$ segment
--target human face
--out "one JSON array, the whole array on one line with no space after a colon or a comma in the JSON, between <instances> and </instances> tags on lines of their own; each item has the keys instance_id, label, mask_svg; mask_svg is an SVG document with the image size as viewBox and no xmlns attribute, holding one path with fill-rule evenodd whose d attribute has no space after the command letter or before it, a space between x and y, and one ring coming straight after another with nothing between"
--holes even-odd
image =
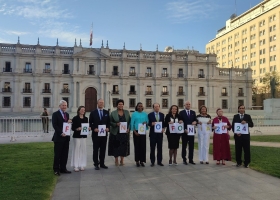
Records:
<instances>
[{"instance_id":1,"label":"human face","mask_svg":"<svg viewBox=\"0 0 280 200\"><path fill-rule=\"evenodd\" d=\"M244 114L245 110L245 106L240 106L238 110L240 114Z\"/></svg>"},{"instance_id":2,"label":"human face","mask_svg":"<svg viewBox=\"0 0 280 200\"><path fill-rule=\"evenodd\" d=\"M123 108L124 104L121 102L119 102L117 106L118 111L119 110L123 110Z\"/></svg>"},{"instance_id":3,"label":"human face","mask_svg":"<svg viewBox=\"0 0 280 200\"><path fill-rule=\"evenodd\" d=\"M219 110L217 114L218 114L219 117L223 116L223 111L221 110Z\"/></svg>"},{"instance_id":4,"label":"human face","mask_svg":"<svg viewBox=\"0 0 280 200\"><path fill-rule=\"evenodd\" d=\"M62 111L65 112L67 108L67 103L66 102L62 102L64 103L60 104L60 106L59 106Z\"/></svg>"},{"instance_id":5,"label":"human face","mask_svg":"<svg viewBox=\"0 0 280 200\"><path fill-rule=\"evenodd\" d=\"M155 103L154 106L154 110L155 112L159 112L160 106L159 104Z\"/></svg>"},{"instance_id":6,"label":"human face","mask_svg":"<svg viewBox=\"0 0 280 200\"><path fill-rule=\"evenodd\" d=\"M186 101L184 107L185 105L185 109L190 110L191 105L189 101Z\"/></svg>"},{"instance_id":7,"label":"human face","mask_svg":"<svg viewBox=\"0 0 280 200\"><path fill-rule=\"evenodd\" d=\"M205 107L202 107L201 110L201 114L205 115L207 112Z\"/></svg>"},{"instance_id":8,"label":"human face","mask_svg":"<svg viewBox=\"0 0 280 200\"><path fill-rule=\"evenodd\" d=\"M138 104L137 109L138 112L142 112L143 110L144 109L142 104Z\"/></svg>"},{"instance_id":9,"label":"human face","mask_svg":"<svg viewBox=\"0 0 280 200\"><path fill-rule=\"evenodd\" d=\"M85 113L85 109L86 108L82 107L79 112L80 115L84 115Z\"/></svg>"},{"instance_id":10,"label":"human face","mask_svg":"<svg viewBox=\"0 0 280 200\"><path fill-rule=\"evenodd\" d=\"M175 106L173 106L171 110L172 115L175 115L177 112L177 107Z\"/></svg>"},{"instance_id":11,"label":"human face","mask_svg":"<svg viewBox=\"0 0 280 200\"><path fill-rule=\"evenodd\" d=\"M104 105L104 101L105 100L101 99L97 102L97 105L99 109L103 109Z\"/></svg>"}]
</instances>

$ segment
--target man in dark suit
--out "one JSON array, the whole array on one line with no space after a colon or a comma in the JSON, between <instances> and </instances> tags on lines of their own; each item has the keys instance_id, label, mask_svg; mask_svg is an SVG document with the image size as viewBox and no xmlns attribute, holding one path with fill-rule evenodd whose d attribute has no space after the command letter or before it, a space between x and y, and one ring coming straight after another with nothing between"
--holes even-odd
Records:
<instances>
[{"instance_id":1,"label":"man in dark suit","mask_svg":"<svg viewBox=\"0 0 280 200\"><path fill-rule=\"evenodd\" d=\"M98 108L90 113L89 120L89 125L90 123L91 130L93 130L92 134L93 150L93 160L95 168L95 170L99 170L99 164L101 168L108 169L108 167L104 164L107 141L108 133L110 125L110 120L109 113L108 111L104 109L104 100L100 98L97 102L97 106ZM98 125L106 125L106 136L98 136Z\"/></svg>"},{"instance_id":2,"label":"man in dark suit","mask_svg":"<svg viewBox=\"0 0 280 200\"><path fill-rule=\"evenodd\" d=\"M245 113L245 106L243 105L239 105L238 110L239 113L235 115L234 115L232 123L232 129L235 134L234 135L235 143L235 147L236 159L237 163L236 166L238 167L242 165L242 149L243 147L244 155L244 167L247 168L249 167L250 159L250 133L248 134L236 134L234 129L235 123L239 123L244 124L248 123L248 127L253 127L254 125L250 115L246 114Z\"/></svg>"},{"instance_id":3,"label":"man in dark suit","mask_svg":"<svg viewBox=\"0 0 280 200\"><path fill-rule=\"evenodd\" d=\"M162 145L163 141L164 123L164 114L160 112L159 113L160 107L159 103L154 103L153 106L154 112L149 113L148 116L149 121L148 126L150 126L150 130L149 134L150 140L150 153L151 167L153 167L155 162L155 149L157 146L157 164L160 166L164 166L162 163ZM156 122L162 122L162 131L160 132L155 132L154 129L155 128L154 126Z\"/></svg>"},{"instance_id":4,"label":"man in dark suit","mask_svg":"<svg viewBox=\"0 0 280 200\"><path fill-rule=\"evenodd\" d=\"M181 111L180 111L179 115L180 114L183 120L184 124L185 133L182 133L181 137L182 141L182 156L183 162L186 166L187 164L186 153L187 143L188 145L188 153L189 163L196 165L195 164L193 160L194 142L194 136L188 136L187 125L196 125L197 121L196 115L195 111L191 110L190 109L191 105L189 101L186 101L184 105L185 107L185 109Z\"/></svg>"},{"instance_id":5,"label":"man in dark suit","mask_svg":"<svg viewBox=\"0 0 280 200\"><path fill-rule=\"evenodd\" d=\"M71 173L71 171L68 171L66 167L68 158L69 146L70 136L66 136L66 135L63 131L63 123L68 122L68 123L72 123L73 122L69 119L69 115L66 111L67 107L67 102L63 100L61 100L59 106L60 109L52 114L52 124L55 132L54 133L52 140L54 143L54 161L53 166L54 174L58 176L62 173Z\"/></svg>"}]
</instances>

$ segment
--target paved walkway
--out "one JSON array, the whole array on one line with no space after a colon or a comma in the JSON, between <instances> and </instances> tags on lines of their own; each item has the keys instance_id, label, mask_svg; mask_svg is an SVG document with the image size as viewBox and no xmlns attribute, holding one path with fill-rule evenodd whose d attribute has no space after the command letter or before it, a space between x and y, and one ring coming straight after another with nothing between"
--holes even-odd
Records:
<instances>
[{"instance_id":1,"label":"paved walkway","mask_svg":"<svg viewBox=\"0 0 280 200\"><path fill-rule=\"evenodd\" d=\"M147 159L146 167L136 167L134 162L133 149L133 142L131 139L131 155L125 159L125 166L114 167L114 158L106 156L106 164L110 169L94 170L92 163L92 145L91 138L87 139L88 162L88 166L84 172L72 172L72 174L63 174L59 177L52 199L55 200L81 200L96 199L100 200L123 199L127 200L132 199L143 199L147 200L154 199L189 199L187 200L198 199L216 200L223 199L240 199L244 200L249 199L280 199L280 179L276 178L248 169L242 167L236 168L232 162L227 162L225 166L221 165L217 166L210 155L210 165L198 164L197 157L197 151L195 151L195 157L196 165L183 165L178 155L179 166L168 166L168 152L166 136L164 140L163 150L164 160L163 158L164 167L158 166L150 167L150 163ZM71 150L69 154L68 165L70 164ZM147 144L147 158L149 157L149 149ZM69 170L73 168L68 166Z\"/></svg>"}]
</instances>

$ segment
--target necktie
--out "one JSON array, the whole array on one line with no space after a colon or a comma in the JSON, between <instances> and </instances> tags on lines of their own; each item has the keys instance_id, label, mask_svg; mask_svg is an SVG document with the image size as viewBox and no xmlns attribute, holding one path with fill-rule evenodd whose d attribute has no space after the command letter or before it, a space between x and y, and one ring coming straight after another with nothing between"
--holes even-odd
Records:
<instances>
[{"instance_id":1,"label":"necktie","mask_svg":"<svg viewBox=\"0 0 280 200\"><path fill-rule=\"evenodd\" d=\"M241 114L240 117L241 120L243 120L243 114Z\"/></svg>"},{"instance_id":2,"label":"necktie","mask_svg":"<svg viewBox=\"0 0 280 200\"><path fill-rule=\"evenodd\" d=\"M159 117L157 112L156 114L156 119L157 123L159 121Z\"/></svg>"},{"instance_id":3,"label":"necktie","mask_svg":"<svg viewBox=\"0 0 280 200\"><path fill-rule=\"evenodd\" d=\"M100 119L102 119L103 115L103 110L100 110Z\"/></svg>"},{"instance_id":4,"label":"necktie","mask_svg":"<svg viewBox=\"0 0 280 200\"><path fill-rule=\"evenodd\" d=\"M190 111L188 109L187 114L189 117L190 115Z\"/></svg>"},{"instance_id":5,"label":"necktie","mask_svg":"<svg viewBox=\"0 0 280 200\"><path fill-rule=\"evenodd\" d=\"M67 121L67 117L65 112L63 112L64 119L65 123Z\"/></svg>"}]
</instances>

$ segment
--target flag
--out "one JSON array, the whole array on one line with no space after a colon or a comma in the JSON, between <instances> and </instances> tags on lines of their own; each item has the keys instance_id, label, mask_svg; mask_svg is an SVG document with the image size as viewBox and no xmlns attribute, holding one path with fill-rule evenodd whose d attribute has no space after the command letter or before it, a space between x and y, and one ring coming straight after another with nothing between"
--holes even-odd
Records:
<instances>
[{"instance_id":1,"label":"flag","mask_svg":"<svg viewBox=\"0 0 280 200\"><path fill-rule=\"evenodd\" d=\"M91 26L90 39L90 46L92 46L92 39L93 35L92 30L92 26Z\"/></svg>"}]
</instances>

